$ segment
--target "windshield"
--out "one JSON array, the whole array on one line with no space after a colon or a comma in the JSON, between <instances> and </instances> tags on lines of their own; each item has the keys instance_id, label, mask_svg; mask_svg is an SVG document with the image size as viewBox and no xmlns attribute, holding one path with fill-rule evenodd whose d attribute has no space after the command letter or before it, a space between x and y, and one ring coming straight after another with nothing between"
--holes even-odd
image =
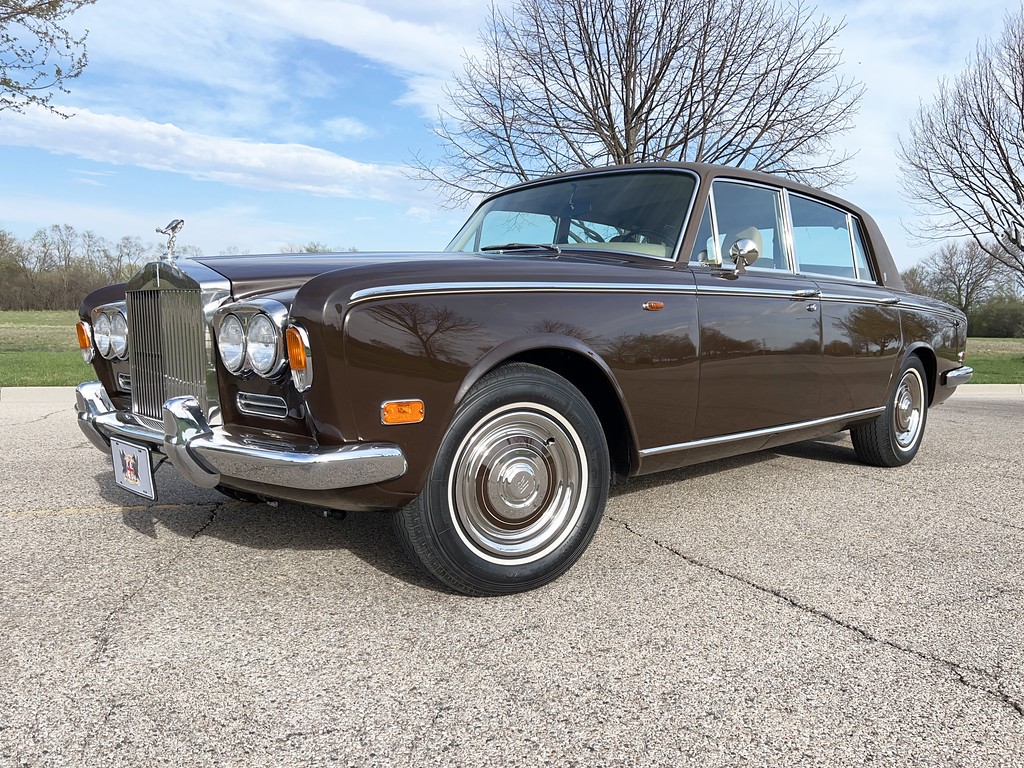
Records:
<instances>
[{"instance_id":1,"label":"windshield","mask_svg":"<svg viewBox=\"0 0 1024 768\"><path fill-rule=\"evenodd\" d=\"M695 177L688 172L644 170L615 172L601 175L572 177L509 192L489 200L478 209L448 247L448 251L475 252L505 248L515 250L540 245L626 252L661 258L673 258L696 183Z\"/></svg>"}]
</instances>

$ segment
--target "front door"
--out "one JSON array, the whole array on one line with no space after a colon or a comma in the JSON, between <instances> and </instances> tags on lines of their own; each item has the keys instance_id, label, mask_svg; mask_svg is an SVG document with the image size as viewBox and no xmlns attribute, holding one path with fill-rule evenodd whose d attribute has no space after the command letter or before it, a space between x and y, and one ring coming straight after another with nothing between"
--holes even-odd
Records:
<instances>
[{"instance_id":1,"label":"front door","mask_svg":"<svg viewBox=\"0 0 1024 768\"><path fill-rule=\"evenodd\" d=\"M700 374L695 439L739 433L813 420L821 416L819 404L822 369L821 307L816 283L793 272L781 191L769 187L730 181L715 181L708 205L715 218L708 222L715 234L707 239L699 238L697 247L706 265L694 264L700 333ZM751 240L759 251L759 258L742 274L732 268L730 248L738 240Z\"/></svg>"}]
</instances>

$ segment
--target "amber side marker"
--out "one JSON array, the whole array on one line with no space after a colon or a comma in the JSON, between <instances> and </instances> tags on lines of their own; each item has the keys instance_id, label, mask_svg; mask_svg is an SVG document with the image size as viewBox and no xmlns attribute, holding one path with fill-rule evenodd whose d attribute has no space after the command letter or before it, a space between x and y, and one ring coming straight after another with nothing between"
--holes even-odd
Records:
<instances>
[{"instance_id":1,"label":"amber side marker","mask_svg":"<svg viewBox=\"0 0 1024 768\"><path fill-rule=\"evenodd\" d=\"M425 417L425 408L423 400L404 400L402 401L389 401L381 404L381 422L386 425L411 424L422 422Z\"/></svg>"},{"instance_id":2,"label":"amber side marker","mask_svg":"<svg viewBox=\"0 0 1024 768\"><path fill-rule=\"evenodd\" d=\"M91 362L93 355L91 336L88 327L84 321L79 321L76 325L76 330L77 338L82 356L86 363Z\"/></svg>"},{"instance_id":3,"label":"amber side marker","mask_svg":"<svg viewBox=\"0 0 1024 768\"><path fill-rule=\"evenodd\" d=\"M307 362L305 346L299 332L293 327L289 327L286 332L287 356L288 354L289 365L292 370L305 370L307 367Z\"/></svg>"},{"instance_id":4,"label":"amber side marker","mask_svg":"<svg viewBox=\"0 0 1024 768\"><path fill-rule=\"evenodd\" d=\"M664 302L658 301L648 301L643 304L643 309L650 311L657 311L661 310L665 308Z\"/></svg>"}]
</instances>

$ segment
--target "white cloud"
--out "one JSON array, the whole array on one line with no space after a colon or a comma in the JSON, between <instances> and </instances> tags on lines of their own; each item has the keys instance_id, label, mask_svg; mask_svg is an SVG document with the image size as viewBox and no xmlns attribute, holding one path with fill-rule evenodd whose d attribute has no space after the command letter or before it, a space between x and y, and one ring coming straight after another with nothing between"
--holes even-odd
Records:
<instances>
[{"instance_id":1,"label":"white cloud","mask_svg":"<svg viewBox=\"0 0 1024 768\"><path fill-rule=\"evenodd\" d=\"M453 72L461 71L464 55L476 45L477 33L486 12L486 5L456 2L431 8L434 20L412 20L389 15L388 6L396 3L376 3L372 8L357 2L340 2L336 0L253 0L249 17L265 20L271 16L275 25L303 37L336 46L383 65L406 78L407 90L400 103L418 106L424 114L433 118L441 98L444 84L450 80ZM398 2L397 12L407 12Z\"/></svg>"},{"instance_id":2,"label":"white cloud","mask_svg":"<svg viewBox=\"0 0 1024 768\"><path fill-rule=\"evenodd\" d=\"M372 135L373 131L369 126L355 118L342 116L324 121L323 127L327 132L329 136L338 141L344 141L363 138Z\"/></svg>"},{"instance_id":3,"label":"white cloud","mask_svg":"<svg viewBox=\"0 0 1024 768\"><path fill-rule=\"evenodd\" d=\"M10 115L0 122L0 143L38 148L100 162L129 165L186 175L194 179L218 181L239 186L267 190L298 190L326 196L367 198L387 200L401 197L411 186L399 167L358 162L319 148L293 143L276 144L188 132L174 125L96 113L89 110L67 107L75 116L65 121L42 110L33 110L22 115Z\"/></svg>"}]
</instances>

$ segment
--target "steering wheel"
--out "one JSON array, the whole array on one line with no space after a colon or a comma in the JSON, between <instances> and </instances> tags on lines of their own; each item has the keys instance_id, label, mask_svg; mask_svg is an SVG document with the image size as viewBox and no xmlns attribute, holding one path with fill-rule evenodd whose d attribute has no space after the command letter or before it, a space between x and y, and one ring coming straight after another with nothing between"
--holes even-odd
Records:
<instances>
[{"instance_id":1,"label":"steering wheel","mask_svg":"<svg viewBox=\"0 0 1024 768\"><path fill-rule=\"evenodd\" d=\"M637 228L612 238L612 242L642 242L638 239L643 237L647 243L658 244L664 244L664 233L654 229L648 228Z\"/></svg>"}]
</instances>

